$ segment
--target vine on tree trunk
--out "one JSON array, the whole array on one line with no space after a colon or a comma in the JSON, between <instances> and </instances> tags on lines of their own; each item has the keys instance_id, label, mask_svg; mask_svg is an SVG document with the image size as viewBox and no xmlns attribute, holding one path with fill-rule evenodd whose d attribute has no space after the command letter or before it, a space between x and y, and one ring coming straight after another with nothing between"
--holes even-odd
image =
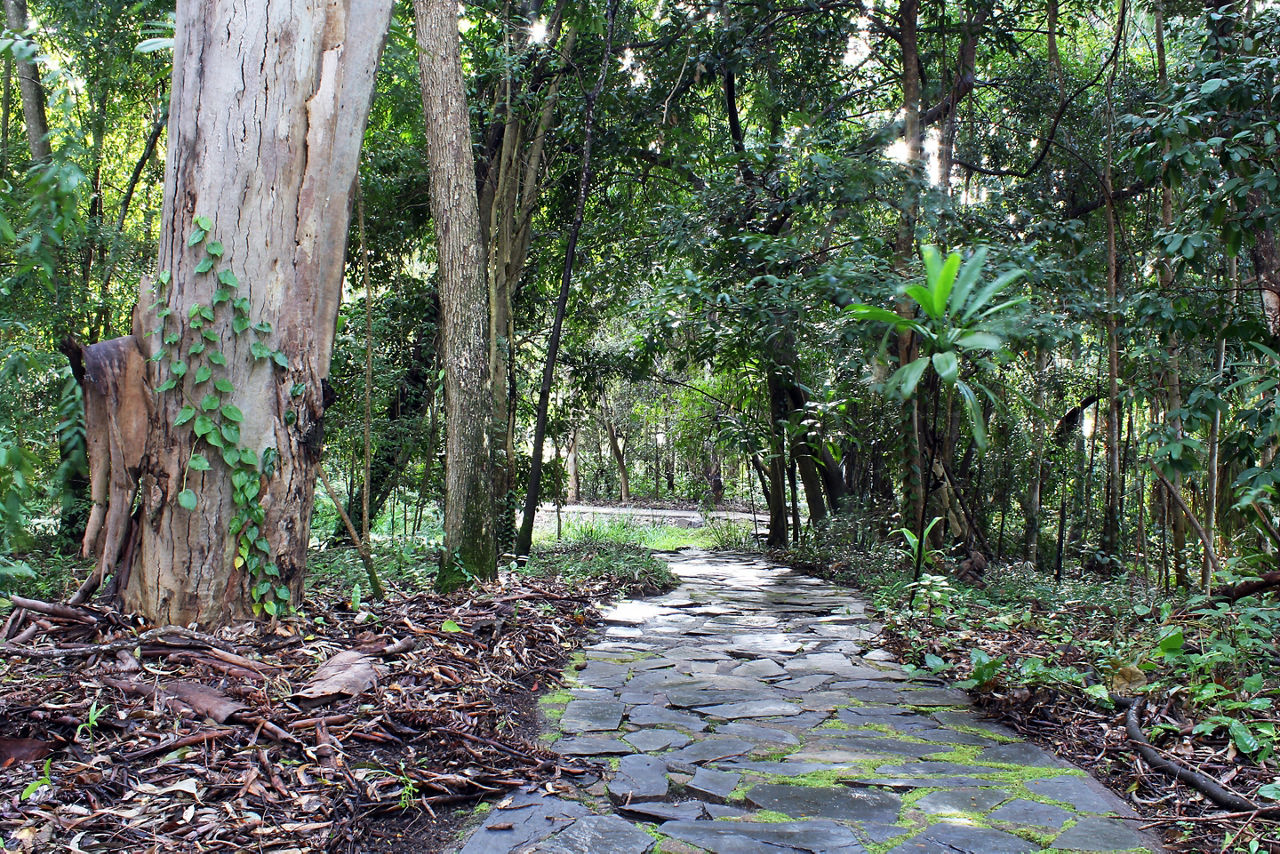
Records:
<instances>
[{"instance_id":1,"label":"vine on tree trunk","mask_svg":"<svg viewBox=\"0 0 1280 854\"><path fill-rule=\"evenodd\" d=\"M252 332L256 339L249 345L253 359L288 368L287 356L260 340L273 331L269 321L252 321L250 298L238 294L240 283L230 268L215 272L219 284L210 303L195 303L189 308L185 322L167 303L166 292L173 279L169 271L160 272L152 291L158 297L152 307L161 325L147 334L162 335L162 345L153 357L167 376L154 390L158 395L177 390L184 402L172 426L190 425L195 438L176 500L183 509L193 513L200 502L195 491L186 484L190 476L213 469L209 456L220 459L229 472L234 510L229 532L238 538L234 567L245 572L249 580L254 614L275 616L287 613L291 607L289 587L282 583L262 527L266 515L260 498L265 480L274 474L279 452L267 447L260 456L242 443L240 426L245 415L228 399L235 391L225 354L217 346L223 338L215 325L220 315L230 312L230 329L237 338ZM213 274L225 251L221 242L208 239L213 223L205 216L196 216L187 247L203 247L204 256L194 269L198 275ZM300 382L289 391L295 399L306 390ZM283 418L290 425L297 417L291 410ZM184 355L180 349L187 340L191 342Z\"/></svg>"}]
</instances>

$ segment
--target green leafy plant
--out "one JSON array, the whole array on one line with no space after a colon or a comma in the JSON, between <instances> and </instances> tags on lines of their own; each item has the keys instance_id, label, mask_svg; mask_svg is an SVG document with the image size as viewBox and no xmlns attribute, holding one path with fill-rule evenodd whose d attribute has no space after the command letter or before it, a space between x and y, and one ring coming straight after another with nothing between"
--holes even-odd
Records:
<instances>
[{"instance_id":1,"label":"green leafy plant","mask_svg":"<svg viewBox=\"0 0 1280 854\"><path fill-rule=\"evenodd\" d=\"M166 291L173 278L168 271L160 273L153 288L156 300L152 307L161 324L151 332L163 342L153 358L160 362L165 379L155 388L157 394L180 392L184 403L174 421L175 428L189 424L196 441L185 468L176 503L191 513L198 507L198 494L187 485L188 478L211 470L217 459L228 469L235 511L229 527L238 540L233 565L247 574L255 614L276 616L287 612L290 606L290 589L280 582L280 571L272 559L269 543L262 528L266 515L260 499L264 481L274 473L279 451L266 447L260 455L246 445L240 431L245 415L229 398L235 391L226 355L218 347L222 338L215 326L220 316L235 336L255 335L249 349L253 359L286 369L289 360L281 351L270 348L262 339L273 330L268 322L252 320L250 298L239 294L240 283L232 269L215 270L226 250L219 241L209 239L214 223L207 217L195 216L187 247L202 247L204 255L194 269L197 274L215 276L218 284L209 304L193 303L183 320L166 303Z\"/></svg>"},{"instance_id":2,"label":"green leafy plant","mask_svg":"<svg viewBox=\"0 0 1280 854\"><path fill-rule=\"evenodd\" d=\"M51 759L46 759L43 768L42 774L34 780L25 786L20 794L20 800L28 800L40 789L45 786L52 784L51 775Z\"/></svg>"}]
</instances>

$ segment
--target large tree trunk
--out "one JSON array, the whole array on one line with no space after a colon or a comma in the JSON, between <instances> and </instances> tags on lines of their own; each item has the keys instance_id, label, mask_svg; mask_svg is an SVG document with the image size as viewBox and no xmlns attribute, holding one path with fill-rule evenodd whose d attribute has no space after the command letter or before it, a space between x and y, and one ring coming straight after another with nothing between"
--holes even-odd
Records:
<instances>
[{"instance_id":1,"label":"large tree trunk","mask_svg":"<svg viewBox=\"0 0 1280 854\"><path fill-rule=\"evenodd\" d=\"M327 375L340 295L351 193L379 55L390 12L391 0L336 0L320 7L297 0L269 4L180 0L177 13L162 234L156 290L166 312L144 311L146 325L162 329L143 344L159 360L153 379L159 393L140 474L141 524L139 560L121 588L124 605L157 622L217 626L257 611L278 612L301 596L316 473L323 443L323 380ZM194 453L212 464L202 472Z\"/></svg>"},{"instance_id":2,"label":"large tree trunk","mask_svg":"<svg viewBox=\"0 0 1280 854\"><path fill-rule=\"evenodd\" d=\"M25 60L19 60L15 63L18 79L29 148L33 161L47 161L51 155L44 93L38 70L34 64ZM28 27L27 0L4 0L7 28L16 33L24 33Z\"/></svg>"},{"instance_id":3,"label":"large tree trunk","mask_svg":"<svg viewBox=\"0 0 1280 854\"><path fill-rule=\"evenodd\" d=\"M468 574L481 579L496 576L496 550L489 428L493 407L490 373L488 294L482 248L466 92L461 63L457 4L448 0L415 0L420 75L425 114L432 215L436 230L441 281L440 286L442 352L445 365L446 444L445 561L437 578L437 589L448 590L465 584Z\"/></svg>"}]
</instances>

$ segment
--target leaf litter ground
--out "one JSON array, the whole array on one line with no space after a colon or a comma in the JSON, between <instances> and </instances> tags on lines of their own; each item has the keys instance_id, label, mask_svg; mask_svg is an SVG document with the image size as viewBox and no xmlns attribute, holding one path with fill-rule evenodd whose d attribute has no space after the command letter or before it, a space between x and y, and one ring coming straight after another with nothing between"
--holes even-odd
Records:
<instances>
[{"instance_id":1,"label":"leaf litter ground","mask_svg":"<svg viewBox=\"0 0 1280 854\"><path fill-rule=\"evenodd\" d=\"M608 578L573 583L511 575L483 588L444 596L425 594L359 607L322 597L274 625L246 625L209 636L183 630L139 631L130 616L99 608L28 603L26 627L13 619L7 627L0 706L0 833L7 848L28 851L358 852L435 850L448 838L455 809L530 782L554 788L591 769L537 744L533 693L558 683L566 657L598 618L595 603L618 592Z\"/></svg>"}]
</instances>

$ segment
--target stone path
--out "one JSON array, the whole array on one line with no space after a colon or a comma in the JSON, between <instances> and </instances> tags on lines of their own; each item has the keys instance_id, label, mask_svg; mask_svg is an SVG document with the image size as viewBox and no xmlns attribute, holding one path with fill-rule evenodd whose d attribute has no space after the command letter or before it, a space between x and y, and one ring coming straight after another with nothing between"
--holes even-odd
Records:
<instances>
[{"instance_id":1,"label":"stone path","mask_svg":"<svg viewBox=\"0 0 1280 854\"><path fill-rule=\"evenodd\" d=\"M971 711L964 691L914 682L875 644L879 629L847 591L759 560L689 550L670 558L685 584L660 598L623 602L606 616L607 627L569 672L571 688L542 700L555 751L598 760L606 770L601 780L518 793L488 808L460 850L462 854L584 854L826 852L1016 854L1039 851L1160 851L1157 842L1139 832L1125 803L1092 778Z\"/></svg>"}]
</instances>

